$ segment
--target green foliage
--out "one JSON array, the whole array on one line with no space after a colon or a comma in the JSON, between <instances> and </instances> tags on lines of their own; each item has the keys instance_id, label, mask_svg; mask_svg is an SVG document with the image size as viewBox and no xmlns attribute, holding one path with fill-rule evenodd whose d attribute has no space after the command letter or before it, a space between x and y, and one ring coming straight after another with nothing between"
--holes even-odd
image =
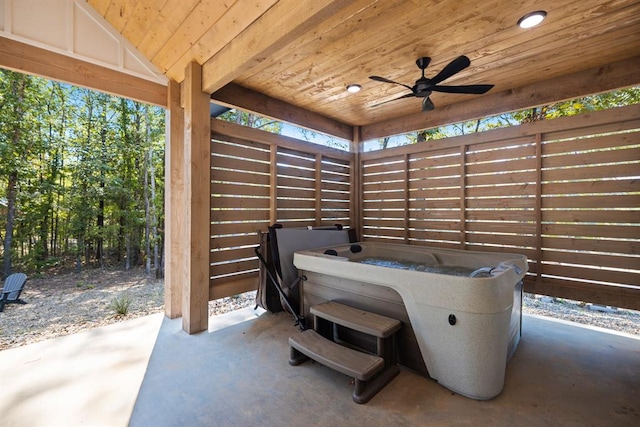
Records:
<instances>
[{"instance_id":1,"label":"green foliage","mask_svg":"<svg viewBox=\"0 0 640 427\"><path fill-rule=\"evenodd\" d=\"M132 298L125 294L118 296L113 298L109 307L114 311L116 315L126 316L128 314L130 305L132 302Z\"/></svg>"},{"instance_id":2,"label":"green foliage","mask_svg":"<svg viewBox=\"0 0 640 427\"><path fill-rule=\"evenodd\" d=\"M152 207L163 217L164 146L164 110L96 92L0 69L0 241L11 243L3 254L26 271L39 271L74 255L78 267L97 262L102 264L108 254L114 262L140 263L143 259L145 213ZM157 220L147 238L157 245L159 225ZM143 200L150 180L159 191ZM15 204L15 217L9 218L7 210L10 200ZM14 196L8 192L15 187Z\"/></svg>"},{"instance_id":3,"label":"green foliage","mask_svg":"<svg viewBox=\"0 0 640 427\"><path fill-rule=\"evenodd\" d=\"M258 115L235 109L232 109L218 116L219 119L240 124L244 126L260 129L273 133L281 134L282 128L282 122L274 120Z\"/></svg>"}]
</instances>

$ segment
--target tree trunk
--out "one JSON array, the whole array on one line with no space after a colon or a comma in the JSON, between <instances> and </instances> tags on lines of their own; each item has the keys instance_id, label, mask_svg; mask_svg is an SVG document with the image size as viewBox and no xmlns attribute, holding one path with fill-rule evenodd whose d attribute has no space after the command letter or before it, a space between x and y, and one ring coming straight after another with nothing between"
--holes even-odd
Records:
<instances>
[{"instance_id":1,"label":"tree trunk","mask_svg":"<svg viewBox=\"0 0 640 427\"><path fill-rule=\"evenodd\" d=\"M15 211L17 191L17 185L18 175L16 171L9 174L7 188L6 192L7 196L7 217L3 250L3 267L4 277L8 277L12 272L12 261L11 256L13 236L13 232L15 220Z\"/></svg>"}]
</instances>

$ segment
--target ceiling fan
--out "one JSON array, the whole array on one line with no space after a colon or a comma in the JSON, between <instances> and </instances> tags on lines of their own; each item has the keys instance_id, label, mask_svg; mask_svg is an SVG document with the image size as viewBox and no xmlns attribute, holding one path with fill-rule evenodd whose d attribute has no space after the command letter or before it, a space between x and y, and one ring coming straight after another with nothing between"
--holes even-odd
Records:
<instances>
[{"instance_id":1,"label":"ceiling fan","mask_svg":"<svg viewBox=\"0 0 640 427\"><path fill-rule=\"evenodd\" d=\"M433 110L435 107L429 97L433 91L438 92L469 94L483 94L490 90L494 85L485 84L452 86L440 85L438 84L471 65L469 58L465 56L459 56L442 69L437 75L430 79L425 77L425 70L432 59L428 57L417 58L416 63L418 67L422 72L422 76L416 81L413 87L379 76L370 76L369 78L376 81L395 84L405 87L411 91L411 92L397 98L374 105L376 106L400 99L412 97L424 98L422 104L422 112Z\"/></svg>"}]
</instances>

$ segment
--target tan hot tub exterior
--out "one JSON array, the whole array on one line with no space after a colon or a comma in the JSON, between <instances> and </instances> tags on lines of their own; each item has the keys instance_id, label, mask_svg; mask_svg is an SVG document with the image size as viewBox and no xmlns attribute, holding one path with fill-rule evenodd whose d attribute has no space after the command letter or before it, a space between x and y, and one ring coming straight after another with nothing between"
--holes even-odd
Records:
<instances>
[{"instance_id":1,"label":"tan hot tub exterior","mask_svg":"<svg viewBox=\"0 0 640 427\"><path fill-rule=\"evenodd\" d=\"M401 320L405 326L399 338L398 363L431 377L449 389L470 398L484 400L497 396L503 389L506 363L516 349L520 336L522 281L527 269L527 261L524 255L456 250L410 245L365 242L357 244L354 252L351 245L331 247L339 256L323 254L327 248L295 252L294 264L306 278L302 290L302 311L309 316L309 306L328 300L333 300ZM435 266L445 265L462 266L477 269L489 267L494 268L489 277L463 277L385 267L354 262L368 257L383 257Z\"/></svg>"}]
</instances>

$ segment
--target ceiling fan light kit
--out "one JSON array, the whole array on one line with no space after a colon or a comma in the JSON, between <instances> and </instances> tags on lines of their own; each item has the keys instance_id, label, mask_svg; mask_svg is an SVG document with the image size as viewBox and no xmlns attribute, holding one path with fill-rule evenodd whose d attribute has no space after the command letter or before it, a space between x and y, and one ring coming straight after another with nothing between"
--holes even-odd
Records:
<instances>
[{"instance_id":1,"label":"ceiling fan light kit","mask_svg":"<svg viewBox=\"0 0 640 427\"><path fill-rule=\"evenodd\" d=\"M412 92L394 99L374 105L375 106L400 99L412 97L418 97L423 98L422 107L423 112L433 110L435 107L433 103L429 98L432 92L457 93L462 94L483 94L490 90L495 85L485 84L448 86L438 84L471 65L468 57L464 56L460 56L452 61L431 79L425 77L425 70L431 61L430 57L421 57L416 60L416 64L422 73L421 77L415 81L415 85L411 86L393 81L384 77L376 76L370 76L369 78L375 81L403 86Z\"/></svg>"}]
</instances>

